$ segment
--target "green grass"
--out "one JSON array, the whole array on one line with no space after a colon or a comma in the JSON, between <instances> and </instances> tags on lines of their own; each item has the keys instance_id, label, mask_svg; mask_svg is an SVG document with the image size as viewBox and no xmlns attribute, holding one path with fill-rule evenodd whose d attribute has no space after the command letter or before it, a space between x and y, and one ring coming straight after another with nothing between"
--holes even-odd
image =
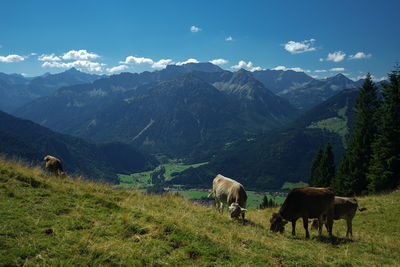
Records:
<instances>
[{"instance_id":1,"label":"green grass","mask_svg":"<svg viewBox=\"0 0 400 267\"><path fill-rule=\"evenodd\" d=\"M161 196L143 194L136 190L114 189L106 185L101 185L78 180L64 179L45 176L40 168L28 168L16 163L0 161L0 266L159 266L163 265L178 266L399 266L400 258L400 233L399 229L400 213L400 191L396 191L391 194L359 198L359 205L368 209L363 212L358 212L353 221L353 239L345 238L346 227L344 221L336 222L333 230L335 238L330 240L325 230L319 239L317 233L311 230L311 240L305 240L301 220L297 226L297 236L291 237L289 226L283 234L274 234L269 232L269 217L278 209L252 210L247 212L245 225L230 219L227 213L221 215L212 208L204 207L172 194Z\"/></svg>"},{"instance_id":2,"label":"green grass","mask_svg":"<svg viewBox=\"0 0 400 267\"><path fill-rule=\"evenodd\" d=\"M324 129L333 132L337 133L341 137L343 145L346 146L347 142L346 141L346 137L347 137L349 133L349 129L347 125L348 123L348 119L346 115L347 106L346 106L339 110L338 111L338 117L334 117L323 120L317 122L313 122L308 128L315 128Z\"/></svg>"},{"instance_id":3,"label":"green grass","mask_svg":"<svg viewBox=\"0 0 400 267\"><path fill-rule=\"evenodd\" d=\"M173 163L164 164L160 165L153 170L144 172L129 174L131 175L117 174L120 180L120 184L116 187L121 188L145 188L150 185L151 185L150 181L150 177L151 173L157 170L160 170L161 166L165 168L165 172L164 176L166 181L172 180L172 174L181 172L191 167L195 168L205 164L207 164L207 162L201 163L186 165L185 164Z\"/></svg>"}]
</instances>

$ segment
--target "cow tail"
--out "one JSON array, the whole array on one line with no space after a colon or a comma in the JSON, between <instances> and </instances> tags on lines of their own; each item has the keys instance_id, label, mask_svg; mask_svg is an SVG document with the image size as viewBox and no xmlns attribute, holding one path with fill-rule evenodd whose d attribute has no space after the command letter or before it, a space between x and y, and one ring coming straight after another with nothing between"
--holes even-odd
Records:
<instances>
[{"instance_id":1,"label":"cow tail","mask_svg":"<svg viewBox=\"0 0 400 267\"><path fill-rule=\"evenodd\" d=\"M212 196L214 192L213 191L206 197L208 198Z\"/></svg>"},{"instance_id":2,"label":"cow tail","mask_svg":"<svg viewBox=\"0 0 400 267\"><path fill-rule=\"evenodd\" d=\"M364 208L359 209L361 208L357 209L361 212L366 210L368 209L364 207Z\"/></svg>"}]
</instances>

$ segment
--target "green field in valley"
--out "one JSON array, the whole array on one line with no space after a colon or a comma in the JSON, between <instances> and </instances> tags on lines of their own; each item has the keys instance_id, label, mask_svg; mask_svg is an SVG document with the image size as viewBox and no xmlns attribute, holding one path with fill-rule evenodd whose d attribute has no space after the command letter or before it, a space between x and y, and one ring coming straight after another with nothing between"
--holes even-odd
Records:
<instances>
[{"instance_id":1,"label":"green field in valley","mask_svg":"<svg viewBox=\"0 0 400 267\"><path fill-rule=\"evenodd\" d=\"M203 162L205 163L189 164L171 163L159 165L158 167L150 171L143 172L130 174L131 175L117 174L120 180L120 184L116 187L123 188L135 188L133 189L145 188L152 185L151 180L151 173L158 171L163 167L165 168L164 176L166 181L172 180L172 174L181 172L189 168L195 168L208 163L207 162Z\"/></svg>"}]
</instances>

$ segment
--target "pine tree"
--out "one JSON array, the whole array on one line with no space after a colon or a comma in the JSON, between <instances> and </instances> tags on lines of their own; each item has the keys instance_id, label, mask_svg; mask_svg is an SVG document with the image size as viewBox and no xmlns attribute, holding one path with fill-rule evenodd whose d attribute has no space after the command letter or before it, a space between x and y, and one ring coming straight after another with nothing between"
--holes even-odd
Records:
<instances>
[{"instance_id":1,"label":"pine tree","mask_svg":"<svg viewBox=\"0 0 400 267\"><path fill-rule=\"evenodd\" d=\"M369 170L368 177L369 182L368 189L372 192L376 192L386 190L392 190L397 188L400 184L400 67L398 64L389 76L389 83L382 83L383 89L382 93L383 99L380 115L380 120L378 124L378 132L375 141L372 146L373 152L371 163Z\"/></svg>"},{"instance_id":2,"label":"pine tree","mask_svg":"<svg viewBox=\"0 0 400 267\"><path fill-rule=\"evenodd\" d=\"M323 151L321 146L320 146L314 159L313 159L310 171L310 176L308 180L309 185L311 186L315 186L316 182L320 179L320 173L319 175L321 160L323 155Z\"/></svg>"},{"instance_id":3,"label":"pine tree","mask_svg":"<svg viewBox=\"0 0 400 267\"><path fill-rule=\"evenodd\" d=\"M260 209L264 209L268 207L268 203L269 204L267 195L264 195L262 203L260 205Z\"/></svg>"},{"instance_id":4,"label":"pine tree","mask_svg":"<svg viewBox=\"0 0 400 267\"><path fill-rule=\"evenodd\" d=\"M316 183L316 186L321 187L328 187L330 186L334 176L335 176L335 170L334 155L333 153L331 144L328 142L323 155L321 159L319 170L319 174L320 176Z\"/></svg>"},{"instance_id":5,"label":"pine tree","mask_svg":"<svg viewBox=\"0 0 400 267\"><path fill-rule=\"evenodd\" d=\"M377 88L373 82L370 74L368 74L362 86L356 99L353 131L348 142L347 149L340 162L337 174L332 183L332 186L336 194L340 193L344 195L351 195L365 193L366 191L368 182L366 177L369 167L372 155L372 143L374 140L377 129L377 111L379 106L379 102L377 96Z\"/></svg>"}]
</instances>

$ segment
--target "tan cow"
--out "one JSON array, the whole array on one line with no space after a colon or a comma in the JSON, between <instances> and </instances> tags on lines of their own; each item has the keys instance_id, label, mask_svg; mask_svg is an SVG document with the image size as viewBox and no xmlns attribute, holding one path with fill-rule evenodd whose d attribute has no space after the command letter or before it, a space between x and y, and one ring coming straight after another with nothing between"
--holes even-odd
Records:
<instances>
[{"instance_id":1,"label":"tan cow","mask_svg":"<svg viewBox=\"0 0 400 267\"><path fill-rule=\"evenodd\" d=\"M358 204L356 198L342 197L335 196L334 201L334 215L333 219L336 220L345 219L347 224L347 228L346 237L351 236L352 236L352 221L356 213L357 209L364 212L365 208L358 209ZM313 220L312 222L311 229L314 229L319 228L319 221L317 220Z\"/></svg>"},{"instance_id":2,"label":"tan cow","mask_svg":"<svg viewBox=\"0 0 400 267\"><path fill-rule=\"evenodd\" d=\"M48 155L44 157L45 167L46 172L48 175L51 174L58 176L62 176L66 174L65 173L62 166L61 160L58 159L58 158Z\"/></svg>"},{"instance_id":3,"label":"tan cow","mask_svg":"<svg viewBox=\"0 0 400 267\"><path fill-rule=\"evenodd\" d=\"M308 223L308 218L317 218L321 223L324 218L327 218L329 235L332 236L333 213L334 199L334 194L327 188L322 188L305 187L301 188L296 188L290 191L285 200L278 213L273 213L269 223L271 223L270 230L272 232L283 232L285 224L290 220L292 223L292 235L295 235L296 222L298 218L302 218L304 227L306 232L306 238L309 238ZM319 229L319 233L321 236L322 228L320 225Z\"/></svg>"},{"instance_id":4,"label":"tan cow","mask_svg":"<svg viewBox=\"0 0 400 267\"><path fill-rule=\"evenodd\" d=\"M217 210L223 214L224 204L228 204L231 218L237 218L241 215L244 224L245 212L248 211L244 208L246 207L247 195L244 189L243 185L232 179L225 177L219 173L213 180L213 191L207 196L210 197L213 193L215 197L215 203Z\"/></svg>"}]
</instances>

